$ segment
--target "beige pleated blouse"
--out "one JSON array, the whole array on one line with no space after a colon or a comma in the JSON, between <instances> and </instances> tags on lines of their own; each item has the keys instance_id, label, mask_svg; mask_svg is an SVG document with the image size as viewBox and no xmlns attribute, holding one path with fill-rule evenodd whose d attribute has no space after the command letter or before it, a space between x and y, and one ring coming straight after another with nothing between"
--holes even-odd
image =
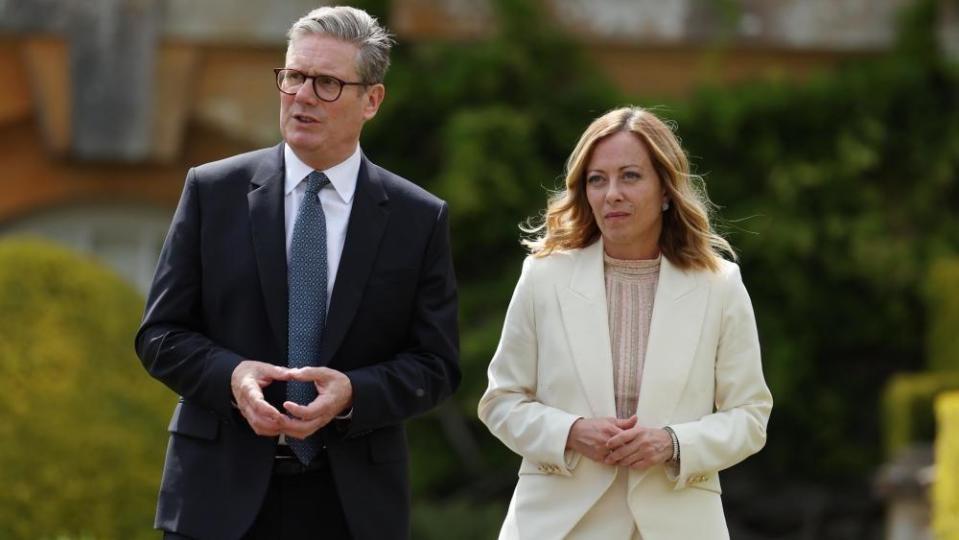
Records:
<instances>
[{"instance_id":1,"label":"beige pleated blouse","mask_svg":"<svg viewBox=\"0 0 959 540\"><path fill-rule=\"evenodd\" d=\"M604 268L613 368L616 412L618 418L628 418L636 412L641 384L649 331L662 256L648 260L619 260L604 254Z\"/></svg>"}]
</instances>

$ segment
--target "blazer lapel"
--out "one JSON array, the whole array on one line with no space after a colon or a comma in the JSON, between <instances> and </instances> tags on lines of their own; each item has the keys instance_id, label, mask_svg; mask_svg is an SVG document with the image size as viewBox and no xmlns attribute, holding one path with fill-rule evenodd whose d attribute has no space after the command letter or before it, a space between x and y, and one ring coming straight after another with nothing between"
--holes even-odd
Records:
<instances>
[{"instance_id":1,"label":"blazer lapel","mask_svg":"<svg viewBox=\"0 0 959 540\"><path fill-rule=\"evenodd\" d=\"M685 385L698 345L708 299L708 288L694 272L684 272L662 257L659 280L655 297L637 410L638 424L647 427L661 427L667 423L675 408ZM630 471L628 489L631 496L635 493L635 489L651 469Z\"/></svg>"},{"instance_id":2,"label":"blazer lapel","mask_svg":"<svg viewBox=\"0 0 959 540\"><path fill-rule=\"evenodd\" d=\"M695 272L684 272L663 257L651 321L637 412L639 425L660 427L665 424L676 407L682 390L685 386L698 344L706 309L709 289Z\"/></svg>"},{"instance_id":3,"label":"blazer lapel","mask_svg":"<svg viewBox=\"0 0 959 540\"><path fill-rule=\"evenodd\" d=\"M389 218L388 198L377 169L363 156L342 255L337 272L321 348L320 365L328 365L342 342L356 313L377 254L379 243Z\"/></svg>"},{"instance_id":4,"label":"blazer lapel","mask_svg":"<svg viewBox=\"0 0 959 540\"><path fill-rule=\"evenodd\" d=\"M288 295L285 232L283 144L279 144L270 159L264 161L251 179L251 190L248 194L248 199L252 236L263 298L269 320L276 339L285 355L281 360L285 363L288 335Z\"/></svg>"},{"instance_id":5,"label":"blazer lapel","mask_svg":"<svg viewBox=\"0 0 959 540\"><path fill-rule=\"evenodd\" d=\"M601 240L577 252L571 279L568 286L558 285L557 292L570 351L587 400L595 417L615 417L615 407L612 362L603 266L603 248Z\"/></svg>"}]
</instances>

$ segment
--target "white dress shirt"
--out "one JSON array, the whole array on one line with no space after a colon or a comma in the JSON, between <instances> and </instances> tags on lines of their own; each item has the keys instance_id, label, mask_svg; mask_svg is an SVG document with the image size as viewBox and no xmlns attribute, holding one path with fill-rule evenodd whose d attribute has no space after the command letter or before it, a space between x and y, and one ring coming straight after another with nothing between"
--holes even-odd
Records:
<instances>
[{"instance_id":1,"label":"white dress shirt","mask_svg":"<svg viewBox=\"0 0 959 540\"><path fill-rule=\"evenodd\" d=\"M361 152L358 144L353 154L341 163L322 171L330 179L330 184L321 189L318 195L324 211L326 224L328 269L327 304L328 309L344 245L361 162ZM289 263L290 247L294 226L300 205L306 191L305 179L314 169L302 162L288 145L284 145L285 171L285 226L287 262Z\"/></svg>"}]
</instances>

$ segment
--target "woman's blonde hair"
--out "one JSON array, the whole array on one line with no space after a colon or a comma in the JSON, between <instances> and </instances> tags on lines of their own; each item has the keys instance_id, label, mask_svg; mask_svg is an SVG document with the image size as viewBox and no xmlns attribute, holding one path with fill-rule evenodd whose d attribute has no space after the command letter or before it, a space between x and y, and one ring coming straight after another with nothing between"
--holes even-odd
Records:
<instances>
[{"instance_id":1,"label":"woman's blonde hair","mask_svg":"<svg viewBox=\"0 0 959 540\"><path fill-rule=\"evenodd\" d=\"M582 135L566 164L565 188L551 195L545 213L538 222L521 226L522 231L534 236L521 241L535 257L543 257L557 250L566 250L586 247L598 239L600 232L586 196L585 173L592 151L598 141L615 133L627 131L634 133L645 145L670 202L669 209L663 212L663 225L659 241L660 250L667 259L679 268L717 270L724 253L735 261L736 255L728 241L715 232L710 222L710 211L712 207L700 177L690 173L688 159L672 129L653 113L640 107L630 106L613 110L594 120Z\"/></svg>"}]
</instances>

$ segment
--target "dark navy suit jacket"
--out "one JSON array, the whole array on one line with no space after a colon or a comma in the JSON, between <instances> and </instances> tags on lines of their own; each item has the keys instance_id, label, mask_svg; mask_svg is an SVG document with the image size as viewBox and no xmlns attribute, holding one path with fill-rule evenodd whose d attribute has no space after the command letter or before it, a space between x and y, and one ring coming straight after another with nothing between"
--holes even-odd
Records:
<instances>
[{"instance_id":1,"label":"dark navy suit jacket","mask_svg":"<svg viewBox=\"0 0 959 540\"><path fill-rule=\"evenodd\" d=\"M282 145L191 168L160 258L136 341L136 350L147 371L182 397L173 414L155 527L203 540L240 538L256 516L268 487L277 438L257 436L232 404L230 377L237 364L246 358L286 366L288 298L284 216L284 162ZM322 429L335 483L351 531L355 539L406 538L410 535L408 454L403 421L427 411L452 393L459 384L456 287L450 251L446 203L404 179L371 163L363 156L344 248L330 303L319 364L344 372L351 380L354 393L352 419ZM279 409L285 398L285 384L277 382L265 388L266 399Z\"/></svg>"}]
</instances>

